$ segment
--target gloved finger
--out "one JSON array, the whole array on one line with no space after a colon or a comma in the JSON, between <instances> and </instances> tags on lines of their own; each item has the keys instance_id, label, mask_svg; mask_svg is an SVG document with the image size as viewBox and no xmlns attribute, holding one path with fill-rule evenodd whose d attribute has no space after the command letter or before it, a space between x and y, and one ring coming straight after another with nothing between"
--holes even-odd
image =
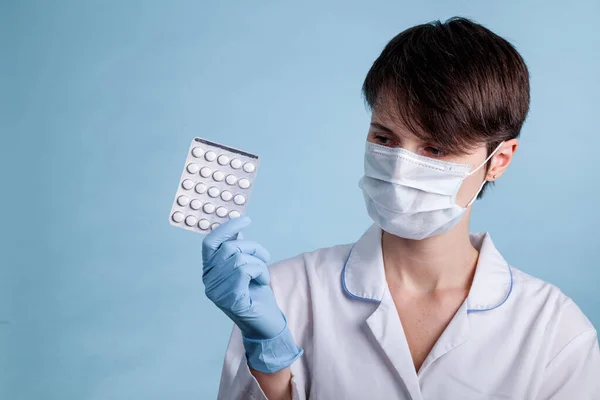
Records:
<instances>
[{"instance_id":1,"label":"gloved finger","mask_svg":"<svg viewBox=\"0 0 600 400\"><path fill-rule=\"evenodd\" d=\"M262 285L269 285L270 280L270 276L268 268L265 263L259 260L254 257L247 254L240 254L236 259L236 268L241 271L247 276L249 281L253 280Z\"/></svg>"},{"instance_id":2,"label":"gloved finger","mask_svg":"<svg viewBox=\"0 0 600 400\"><path fill-rule=\"evenodd\" d=\"M242 256L242 255L254 258L254 262L261 262L265 264L269 262L270 256L269 252L261 245L257 242L244 240L230 240L221 244L218 250L213 254L213 258L203 264L203 279L207 276L210 271L214 269L218 270L217 274L219 275L226 274L228 268L237 261L237 257ZM236 257L236 260L232 260L232 257Z\"/></svg>"},{"instance_id":3,"label":"gloved finger","mask_svg":"<svg viewBox=\"0 0 600 400\"><path fill-rule=\"evenodd\" d=\"M247 254L255 257L268 264L270 258L270 254L263 246L256 242L247 240L231 240L222 244L218 251L215 254L215 258L225 260L238 253Z\"/></svg>"},{"instance_id":4,"label":"gloved finger","mask_svg":"<svg viewBox=\"0 0 600 400\"><path fill-rule=\"evenodd\" d=\"M207 289L212 289L219 286L226 287L227 291L231 291L233 287L247 287L249 282L252 278L245 273L244 269L247 265L254 264L260 264L265 265L261 260L251 255L236 252L225 261L212 263L216 265L204 269L202 277L204 283ZM215 256L221 259L219 252L224 251L222 246Z\"/></svg>"},{"instance_id":5,"label":"gloved finger","mask_svg":"<svg viewBox=\"0 0 600 400\"><path fill-rule=\"evenodd\" d=\"M235 240L241 240L243 239L243 235L241 231L239 232L238 233L235 238Z\"/></svg>"},{"instance_id":6,"label":"gloved finger","mask_svg":"<svg viewBox=\"0 0 600 400\"><path fill-rule=\"evenodd\" d=\"M225 266L231 258L241 254L249 255L265 263L268 263L270 256L267 250L262 246L256 242L243 240L230 240L221 244L218 250L213 255L211 259L203 261L203 276L207 274L211 269L216 268L221 269L221 266Z\"/></svg>"},{"instance_id":7,"label":"gloved finger","mask_svg":"<svg viewBox=\"0 0 600 400\"><path fill-rule=\"evenodd\" d=\"M222 243L232 239L243 229L249 225L251 221L246 215L230 220L222 224L205 237L202 244L202 252L203 260L205 263L213 257L214 253L218 250Z\"/></svg>"}]
</instances>

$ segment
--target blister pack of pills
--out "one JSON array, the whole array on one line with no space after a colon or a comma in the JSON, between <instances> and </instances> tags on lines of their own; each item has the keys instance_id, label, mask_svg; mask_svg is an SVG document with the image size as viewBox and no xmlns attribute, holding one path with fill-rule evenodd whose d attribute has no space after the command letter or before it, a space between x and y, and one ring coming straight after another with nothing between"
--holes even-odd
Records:
<instances>
[{"instance_id":1,"label":"blister pack of pills","mask_svg":"<svg viewBox=\"0 0 600 400\"><path fill-rule=\"evenodd\" d=\"M189 149L184 168L171 210L169 221L172 225L204 234L208 233L227 220L243 215L253 184L258 169L259 159L257 155L246 152L200 138L194 138Z\"/></svg>"}]
</instances>

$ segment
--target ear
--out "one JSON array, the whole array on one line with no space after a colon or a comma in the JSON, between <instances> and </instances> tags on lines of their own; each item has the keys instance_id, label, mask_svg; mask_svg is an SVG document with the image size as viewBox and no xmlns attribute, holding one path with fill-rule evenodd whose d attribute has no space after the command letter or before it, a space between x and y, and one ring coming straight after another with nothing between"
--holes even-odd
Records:
<instances>
[{"instance_id":1,"label":"ear","mask_svg":"<svg viewBox=\"0 0 600 400\"><path fill-rule=\"evenodd\" d=\"M518 139L514 138L507 141L503 144L490 161L490 166L487 173L486 178L487 181L495 181L501 177L510 164L512 160L513 156L516 151L518 147Z\"/></svg>"}]
</instances>

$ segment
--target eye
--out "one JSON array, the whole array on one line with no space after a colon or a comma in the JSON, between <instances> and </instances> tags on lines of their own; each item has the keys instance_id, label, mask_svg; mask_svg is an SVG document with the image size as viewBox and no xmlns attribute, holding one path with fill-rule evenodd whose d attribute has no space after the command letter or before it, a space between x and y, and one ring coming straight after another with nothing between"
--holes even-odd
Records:
<instances>
[{"instance_id":1,"label":"eye","mask_svg":"<svg viewBox=\"0 0 600 400\"><path fill-rule=\"evenodd\" d=\"M391 142L390 138L385 136L379 135L375 135L374 139L375 139L377 143L384 145L388 144Z\"/></svg>"},{"instance_id":2,"label":"eye","mask_svg":"<svg viewBox=\"0 0 600 400\"><path fill-rule=\"evenodd\" d=\"M384 135L375 133L372 137L373 137L373 141L377 144L378 144L389 147L395 147L399 146L399 144L397 138L391 137L388 135Z\"/></svg>"},{"instance_id":3,"label":"eye","mask_svg":"<svg viewBox=\"0 0 600 400\"><path fill-rule=\"evenodd\" d=\"M437 148L430 146L429 146L425 148L425 152L429 155L435 157L441 157L445 156L445 153Z\"/></svg>"}]
</instances>

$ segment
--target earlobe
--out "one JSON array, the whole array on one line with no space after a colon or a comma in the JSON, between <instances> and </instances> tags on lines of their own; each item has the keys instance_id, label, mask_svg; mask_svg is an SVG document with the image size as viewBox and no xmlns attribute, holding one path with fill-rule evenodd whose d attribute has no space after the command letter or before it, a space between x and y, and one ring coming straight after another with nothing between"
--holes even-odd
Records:
<instances>
[{"instance_id":1,"label":"earlobe","mask_svg":"<svg viewBox=\"0 0 600 400\"><path fill-rule=\"evenodd\" d=\"M508 164L499 159L500 158L504 156L502 153L499 153L495 159L493 160L493 164L490 169L487 175L486 179L491 182L495 181L502 175Z\"/></svg>"}]
</instances>

